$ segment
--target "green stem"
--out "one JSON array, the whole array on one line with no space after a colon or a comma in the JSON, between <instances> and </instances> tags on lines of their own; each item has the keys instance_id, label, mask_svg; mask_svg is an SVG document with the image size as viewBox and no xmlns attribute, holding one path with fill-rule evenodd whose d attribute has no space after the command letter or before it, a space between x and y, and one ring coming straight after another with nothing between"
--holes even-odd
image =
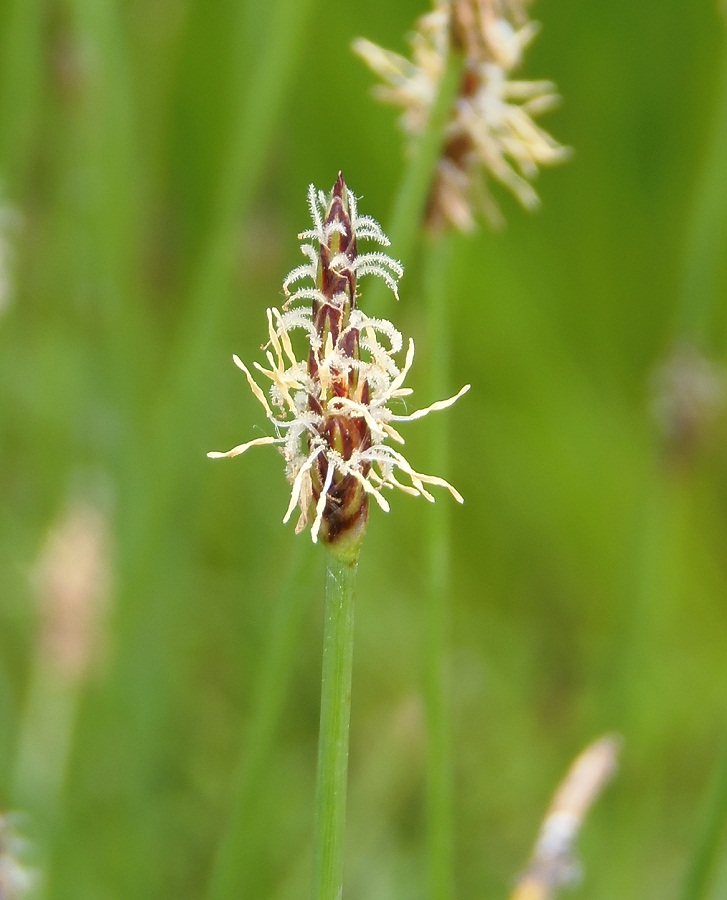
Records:
<instances>
[{"instance_id":1,"label":"green stem","mask_svg":"<svg viewBox=\"0 0 727 900\"><path fill-rule=\"evenodd\" d=\"M449 591L451 549L449 535L449 507L446 502L434 504L428 517L429 566L425 663L425 697L427 728L427 763L426 776L428 893L431 900L451 900L454 891L453 856L451 725L448 693L449 683L448 663L450 646ZM447 285L451 253L451 239L446 235L428 241L424 278L430 346L430 396L446 396L450 383L450 353L447 322ZM432 471L446 475L449 452L447 420L443 417L432 420L429 431Z\"/></svg>"},{"instance_id":2,"label":"green stem","mask_svg":"<svg viewBox=\"0 0 727 900\"><path fill-rule=\"evenodd\" d=\"M687 235L681 303L677 315L677 338L687 338L700 347L707 341L715 312L720 309L719 273L724 261L724 248L727 243L727 180L724 176L724 162L727 157L727 30L723 30L722 71L719 78L712 130L695 194Z\"/></svg>"},{"instance_id":3,"label":"green stem","mask_svg":"<svg viewBox=\"0 0 727 900\"><path fill-rule=\"evenodd\" d=\"M721 842L724 835L727 822L727 753L724 753L720 768L715 778L710 798L710 803L701 840L692 858L681 896L682 900L701 900L709 895L709 890Z\"/></svg>"},{"instance_id":4,"label":"green stem","mask_svg":"<svg viewBox=\"0 0 727 900\"><path fill-rule=\"evenodd\" d=\"M7 18L4 30L4 39L0 48L0 165L2 169L3 193L7 187L23 196L24 182L33 156L30 147L37 124L42 98L42 85L46 53L44 20L48 13L46 0L15 0L8 4Z\"/></svg>"},{"instance_id":5,"label":"green stem","mask_svg":"<svg viewBox=\"0 0 727 900\"><path fill-rule=\"evenodd\" d=\"M686 243L684 282L677 326L677 337L690 339L701 348L707 344L715 312L721 306L719 271L723 264L724 248L727 238L727 181L724 177L724 161L727 156L727 30L723 28L722 71L719 82L712 134L695 197L692 219ZM721 842L727 827L727 742L724 743L721 761L710 792L704 825L691 859L681 895L682 900L700 900L708 895Z\"/></svg>"},{"instance_id":6,"label":"green stem","mask_svg":"<svg viewBox=\"0 0 727 900\"><path fill-rule=\"evenodd\" d=\"M42 900L48 893L54 846L63 810L63 798L70 754L82 694L81 685L77 680L66 676L38 654L31 678L26 706L20 724L12 797L13 805L30 816L38 861L44 871L44 877L33 894L34 900Z\"/></svg>"},{"instance_id":7,"label":"green stem","mask_svg":"<svg viewBox=\"0 0 727 900\"><path fill-rule=\"evenodd\" d=\"M460 85L464 59L461 53L452 50L449 54L436 99L431 111L427 127L418 142L406 169L394 201L391 221L387 232L395 255L406 266L410 260L422 230L423 216L441 154L445 131ZM382 304L387 288L381 280L377 280L369 289L367 295L367 307L373 315Z\"/></svg>"},{"instance_id":8,"label":"green stem","mask_svg":"<svg viewBox=\"0 0 727 900\"><path fill-rule=\"evenodd\" d=\"M350 717L354 612L354 592L357 558L342 559L329 552L327 562L322 673L321 707L317 774L314 858L313 900L340 900L342 894L346 795L347 785L349 721Z\"/></svg>"},{"instance_id":9,"label":"green stem","mask_svg":"<svg viewBox=\"0 0 727 900\"><path fill-rule=\"evenodd\" d=\"M453 890L450 741L449 716L446 695L446 659L449 646L446 599L449 567L448 512L441 503L431 516L430 549L430 591L428 612L425 687L428 736L427 774L428 881L430 896L439 900L449 900ZM444 140L445 130L460 87L464 58L461 53L451 50L449 55L427 126L412 155L394 201L392 218L388 231L394 253L407 266L422 232L425 207L431 191ZM440 340L447 332L445 314L446 278L449 242L442 240L432 243L433 258L425 280L429 301L429 330L432 341L432 388L434 397L446 392L449 350ZM444 470L447 442L445 428L436 428L432 455L436 471ZM372 285L367 296L367 307L374 315L382 307L385 287L381 281Z\"/></svg>"}]
</instances>

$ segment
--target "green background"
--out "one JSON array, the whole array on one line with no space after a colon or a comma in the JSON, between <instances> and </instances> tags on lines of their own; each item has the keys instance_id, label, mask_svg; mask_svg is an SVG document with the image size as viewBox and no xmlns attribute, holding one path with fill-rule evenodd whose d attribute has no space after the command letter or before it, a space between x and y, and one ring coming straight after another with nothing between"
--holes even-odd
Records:
<instances>
[{"instance_id":1,"label":"green background","mask_svg":"<svg viewBox=\"0 0 727 900\"><path fill-rule=\"evenodd\" d=\"M374 78L349 49L357 35L399 50L422 5L407 0L341 4L315 0L270 4L248 0L4 0L0 5L0 175L4 200L15 211L4 229L12 249L12 300L0 317L0 808L21 810L54 899L203 898L235 794L240 760L247 763L244 888L230 897L299 898L308 892L320 666L323 564L322 551L281 523L289 491L278 454L262 447L235 461L210 462L204 455L265 433L264 417L230 355L260 360L267 306L281 304L283 276L301 261L295 234L307 226L306 186L331 187L340 167L364 211L387 225L405 165L395 112L370 99ZM544 27L526 61L526 76L554 79L565 101L542 124L575 152L571 161L537 180L543 209L531 216L498 190L509 227L455 239L447 295L452 394L467 381L473 390L449 412L450 477L467 501L452 510L451 662L457 888L459 898L504 897L527 858L551 793L577 751L598 735L616 730L624 739L621 773L589 817L580 845L586 880L571 896L595 899L679 897L705 826L713 783L727 742L727 474L723 427L714 429L687 460L668 454L650 413L654 369L690 331L717 360L725 350L725 252L727 153L709 149L717 120L725 130L724 25L713 2L542 0L532 12ZM403 899L425 897L423 667L429 505L398 493L387 516L374 507L360 565L352 713L347 898ZM16 775L38 658L37 559L69 501L89 497L104 509L112 536L114 582L101 659L80 691L64 783L56 796L39 790L46 760L36 762L39 781L24 786ZM423 254L411 260L389 317L418 343L411 383L419 406L431 403L427 359L433 344L422 302ZM430 419L406 427L408 459L428 472ZM720 855L711 894L727 896L727 857ZM246 753L268 733L270 749L251 763ZM45 724L47 747L62 739L51 717Z\"/></svg>"}]
</instances>

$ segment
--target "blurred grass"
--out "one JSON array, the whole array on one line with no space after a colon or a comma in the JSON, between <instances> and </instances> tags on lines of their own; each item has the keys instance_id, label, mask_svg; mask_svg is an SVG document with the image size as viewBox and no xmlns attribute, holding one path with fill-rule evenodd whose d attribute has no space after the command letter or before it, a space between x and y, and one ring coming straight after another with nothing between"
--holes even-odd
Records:
<instances>
[{"instance_id":1,"label":"blurred grass","mask_svg":"<svg viewBox=\"0 0 727 900\"><path fill-rule=\"evenodd\" d=\"M447 495L429 511L427 536L428 574L423 613L426 620L423 660L423 680L427 731L426 818L427 896L435 900L451 900L455 891L453 807L452 699L451 570L451 512ZM424 244L423 289L426 305L427 328L430 345L427 358L430 377L428 386L431 396L442 399L452 395L454 387L451 382L452 349L447 297L452 255L452 234L428 235ZM448 477L451 439L446 417L438 418L429 426L429 455L431 464L427 471L444 478Z\"/></svg>"},{"instance_id":2,"label":"blurred grass","mask_svg":"<svg viewBox=\"0 0 727 900\"><path fill-rule=\"evenodd\" d=\"M20 802L11 792L15 747L34 663L37 611L32 571L48 530L69 496L90 480L109 486L116 539L114 611L105 660L83 696L56 838L49 897L203 897L229 811L242 734L249 733L276 603L297 537L279 525L287 497L279 459L263 451L229 465L206 463L204 451L242 440L264 425L230 354L253 360L264 337L264 307L279 300L282 277L297 261L295 233L306 225L306 184L327 187L341 167L367 212L385 223L404 167L394 113L368 99L370 77L348 47L359 33L398 49L421 4L340 6L281 3L272 14L253 2L10 0L0 5L0 175L4 200L15 209L12 306L0 314L0 808ZM582 842L587 878L573 897L677 897L704 823L705 796L720 758L724 723L727 488L723 428L698 456L687 479L663 480L648 410L650 372L669 348L683 295L683 271L724 65L712 2L586 5L565 0L534 7L544 26L526 71L557 81L565 103L547 124L577 152L571 164L541 177L542 213L527 218L506 199L509 230L454 243L447 299L453 347L451 385L474 384L466 401L450 410L451 473L467 504L451 511L456 867L458 897L503 896L527 856L541 811L572 755L595 734L619 729L626 737L621 776L591 817ZM388 517L374 512L361 564L354 675L348 869L350 897L421 897L424 892L424 735L421 668L427 508L402 495ZM321 605L315 575L300 578L301 638L285 648L293 673L280 730L259 772L258 806L251 820L247 896L293 898L307 891L316 743ZM409 263L399 302L385 310L418 343L413 382L422 405L432 401L420 258ZM714 312L705 344L724 360L726 267L717 252L709 284ZM429 423L424 420L406 433L412 464L427 467ZM725 891L724 851L718 847L712 898Z\"/></svg>"}]
</instances>

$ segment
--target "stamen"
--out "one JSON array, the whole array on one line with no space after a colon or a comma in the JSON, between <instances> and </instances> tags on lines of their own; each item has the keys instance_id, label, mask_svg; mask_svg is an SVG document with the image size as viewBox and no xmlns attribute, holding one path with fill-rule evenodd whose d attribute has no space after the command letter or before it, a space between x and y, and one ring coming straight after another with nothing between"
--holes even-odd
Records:
<instances>
[{"instance_id":1,"label":"stamen","mask_svg":"<svg viewBox=\"0 0 727 900\"><path fill-rule=\"evenodd\" d=\"M421 418L429 414L430 412L442 410L452 405L462 396L470 390L471 385L467 384L455 395L445 400L438 401L425 408L417 410L410 414L402 416L394 415L390 415L390 421L413 421Z\"/></svg>"},{"instance_id":2,"label":"stamen","mask_svg":"<svg viewBox=\"0 0 727 900\"><path fill-rule=\"evenodd\" d=\"M273 413L262 390L257 384L244 364L237 355L233 355L233 362L245 373L249 385L254 395L265 409L268 418L273 418Z\"/></svg>"},{"instance_id":3,"label":"stamen","mask_svg":"<svg viewBox=\"0 0 727 900\"><path fill-rule=\"evenodd\" d=\"M311 531L311 538L313 543L317 543L319 531L321 526L327 500L328 492L331 486L335 469L332 461L329 457L328 462L328 468L325 481L316 506L316 516Z\"/></svg>"},{"instance_id":4,"label":"stamen","mask_svg":"<svg viewBox=\"0 0 727 900\"><path fill-rule=\"evenodd\" d=\"M226 452L211 451L206 454L208 458L214 459L225 458L231 458L239 455L243 453L252 446L257 446L280 443L282 442L280 439L268 436L257 438L237 446Z\"/></svg>"},{"instance_id":5,"label":"stamen","mask_svg":"<svg viewBox=\"0 0 727 900\"><path fill-rule=\"evenodd\" d=\"M282 523L287 524L294 508L298 503L303 479L305 475L310 469L324 448L319 446L314 452L310 454L298 471L293 482L290 502Z\"/></svg>"}]
</instances>

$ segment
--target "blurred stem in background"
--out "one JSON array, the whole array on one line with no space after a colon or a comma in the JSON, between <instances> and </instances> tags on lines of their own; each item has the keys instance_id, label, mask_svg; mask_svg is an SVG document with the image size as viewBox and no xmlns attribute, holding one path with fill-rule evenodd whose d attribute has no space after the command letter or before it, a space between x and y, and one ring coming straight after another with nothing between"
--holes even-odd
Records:
<instances>
[{"instance_id":1,"label":"blurred stem in background","mask_svg":"<svg viewBox=\"0 0 727 900\"><path fill-rule=\"evenodd\" d=\"M433 504L429 517L427 549L428 563L425 656L425 697L427 728L427 889L432 900L450 900L454 895L452 787L453 763L451 749L450 678L451 636L450 614L451 596L451 564L450 513L447 503ZM444 396L450 388L451 378L450 316L448 290L452 249L452 235L429 235L425 244L426 256L423 274L429 342L429 388L432 396ZM442 418L431 424L428 438L432 468L447 478L449 457L448 422Z\"/></svg>"},{"instance_id":2,"label":"blurred stem in background","mask_svg":"<svg viewBox=\"0 0 727 900\"><path fill-rule=\"evenodd\" d=\"M268 8L267 33L257 46L258 55L253 71L245 81L233 116L228 149L220 169L206 242L200 254L175 338L168 376L159 393L153 418L156 454L155 465L156 490L149 495L150 507L137 527L137 538L131 565L135 573L142 576L151 551L150 539L167 512L178 476L169 448L182 442L187 434L198 428L198 416L204 405L207 387L201 375L205 368L210 348L224 320L229 298L229 284L235 253L235 234L246 217L269 156L270 146L286 89L292 74L314 0L277 0ZM248 14L241 3L235 30L242 52L246 42L245 24Z\"/></svg>"},{"instance_id":3,"label":"blurred stem in background","mask_svg":"<svg viewBox=\"0 0 727 900\"><path fill-rule=\"evenodd\" d=\"M271 141L289 81L293 74L308 17L314 5L314 0L277 0L268 7L266 41L260 45L255 68L245 83L233 120L228 151L222 165L213 204L213 217L176 338L169 383L159 398L159 418L162 445L172 437L180 420L191 415L204 404L205 389L195 376L205 365L205 357L223 321L228 297L227 285L235 253L235 235L250 206L254 193L269 157ZM241 14L240 43L244 40L244 21L247 14Z\"/></svg>"},{"instance_id":4,"label":"blurred stem in background","mask_svg":"<svg viewBox=\"0 0 727 900\"><path fill-rule=\"evenodd\" d=\"M426 553L432 564L427 579L428 596L425 647L425 697L428 743L426 781L428 893L432 900L449 900L453 895L453 876L452 767L447 668L450 649L450 633L448 624L449 542L448 531L449 513L445 503L439 503L432 508ZM464 63L464 54L451 48L426 129L417 144L395 199L389 233L394 254L407 266L423 233L424 214L442 151L445 129L460 87ZM432 396L445 396L450 388L448 381L449 369L448 325L444 319L446 303L446 272L450 251L448 239L433 239L427 243L428 264L423 278L426 285ZM433 427L431 461L432 469L446 475L447 423L438 422ZM367 305L373 315L377 313L383 293L378 282L373 287Z\"/></svg>"},{"instance_id":5,"label":"blurred stem in background","mask_svg":"<svg viewBox=\"0 0 727 900\"><path fill-rule=\"evenodd\" d=\"M103 642L111 575L108 518L96 504L75 497L49 537L35 571L38 629L32 672L19 733L14 777L13 798L18 807L31 816L38 856L45 868L39 890L47 889L49 882L49 849L53 844L53 832L62 825L60 816L68 764L80 701Z\"/></svg>"},{"instance_id":6,"label":"blurred stem in background","mask_svg":"<svg viewBox=\"0 0 727 900\"><path fill-rule=\"evenodd\" d=\"M45 43L41 24L45 11L45 0L14 0L6 5L6 19L0 51L0 203L4 208L7 198L12 203L24 195L28 174L28 162L31 157L31 147L39 122L41 106ZM8 771L10 765L12 734L18 720L18 714L13 697L5 659L0 669L0 716L6 735L0 742L1 786L10 790ZM7 279L6 273L2 271L2 278Z\"/></svg>"},{"instance_id":7,"label":"blurred stem in background","mask_svg":"<svg viewBox=\"0 0 727 900\"><path fill-rule=\"evenodd\" d=\"M125 547L124 608L120 619L121 647L117 685L128 695L131 682L139 682L131 693L139 699L137 726L147 733L158 721L158 704L164 703L159 691L147 692L145 686L151 649L160 644L170 617L179 613L163 600L163 592L157 592L156 615L150 609L149 568L159 549L158 533L173 504L180 470L188 464L185 455L169 451L186 443L198 428L207 388L203 374L210 348L224 320L229 298L229 284L235 251L235 233L246 216L264 169L278 116L302 41L307 17L314 0L277 0L268 10L266 35L260 39L253 72L233 94L237 96L226 157L218 174L208 240L201 251L169 359L170 369L153 407L151 425L153 441L143 473L146 483L154 485L154 490L138 490L133 515L134 527ZM240 56L248 40L245 28L248 12L241 3L233 29ZM144 778L131 775L138 804L144 805ZM146 742L140 733L136 745L142 749Z\"/></svg>"},{"instance_id":8,"label":"blurred stem in background","mask_svg":"<svg viewBox=\"0 0 727 900\"><path fill-rule=\"evenodd\" d=\"M77 31L94 50L93 60L103 67L103 78L95 77L90 102L78 108L78 155L101 173L100 188L84 230L95 244L90 257L99 268L93 272L109 314L105 323L110 347L114 401L121 410L125 441L119 441L120 499L118 650L104 705L116 709L126 734L118 734L114 746L123 759L117 786L129 827L127 837L135 864L126 868L118 891L132 897L153 894L157 867L153 822L147 814L149 788L156 761L149 752L155 731L162 726L169 688L163 677L163 649L172 618L183 614L158 581L162 576L161 555L167 552L164 521L169 517L181 471L189 466L188 455L169 451L186 443L198 423L208 385L203 376L211 342L217 338L227 307L237 231L249 208L269 155L270 144L313 0L278 0L268 8L266 33L258 37L257 56L251 75L243 81L233 68L231 92L238 100L230 122L226 157L218 172L207 245L202 249L172 349L164 354L172 368L148 404L131 400L154 383L135 361L137 356L152 360L158 355L142 349L152 336L150 327L133 316L145 309L134 286L133 217L134 198L139 194L135 171L126 159L119 168L117 149L134 147L128 92L116 5L75 0L72 10ZM234 14L232 31L241 57L246 46L248 9L241 3ZM133 417L136 409L149 416L147 423Z\"/></svg>"},{"instance_id":9,"label":"blurred stem in background","mask_svg":"<svg viewBox=\"0 0 727 900\"><path fill-rule=\"evenodd\" d=\"M77 315L92 334L97 326L97 354L90 366L80 395L64 396L53 384L48 387L59 407L70 406L69 420L102 426L72 437L79 454L104 455L103 468L113 473L120 498L130 497L144 456L138 385L146 383L144 366L153 337L142 296L139 252L141 180L136 149L136 119L128 68L128 49L118 4L72 0L49 25L49 10L34 2L17 4L16 29L7 36L15 53L23 53L23 68L8 88L12 103L23 106L17 121L1 129L9 144L7 155L12 175L22 183L26 167L39 164L37 151L30 153L27 144L34 127L30 120L42 73L46 98L54 113L53 150L60 162L58 179L41 187L50 194L48 225L51 254L42 267L54 305L47 314L73 321ZM38 849L46 863L43 885L53 891L53 868L64 829L56 827L69 764L75 748L79 712L86 679L59 670L57 662L41 647L34 658L19 742L15 778L15 801L32 813L42 846ZM66 584L57 592L70 591L83 566L80 549L65 569ZM33 191L18 189L33 204ZM100 423L97 410L110 411Z\"/></svg>"},{"instance_id":10,"label":"blurred stem in background","mask_svg":"<svg viewBox=\"0 0 727 900\"><path fill-rule=\"evenodd\" d=\"M695 181L696 185L685 243L686 247L681 301L677 311L676 324L677 340L691 340L700 350L709 343L715 321L715 313L720 307L719 289L720 269L724 262L724 255L727 244L727 179L725 175L725 161L727 157L727 28L724 21L727 12L722 11L721 72L715 89L716 101L710 134L707 138L701 173Z\"/></svg>"},{"instance_id":11,"label":"blurred stem in background","mask_svg":"<svg viewBox=\"0 0 727 900\"><path fill-rule=\"evenodd\" d=\"M449 651L448 604L447 589L449 564L448 513L445 504L436 504L431 513L428 554L432 567L427 581L429 597L425 647L425 700L427 712L428 742L426 785L428 893L437 900L449 900L453 889L453 828L452 823L450 729L446 670ZM422 234L425 209L442 151L445 130L460 86L464 63L463 54L451 48L425 131L418 141L395 198L388 234L395 254L407 268ZM430 264L431 270L425 273L430 320L431 386L434 396L445 396L449 388L446 377L449 371L446 326L441 335L437 330L446 294L441 290L448 251L445 246ZM432 440L431 464L435 470L446 474L446 423L437 422ZM384 291L378 281L369 294L367 306L373 316L380 312ZM433 276L437 286L428 286Z\"/></svg>"},{"instance_id":12,"label":"blurred stem in background","mask_svg":"<svg viewBox=\"0 0 727 900\"><path fill-rule=\"evenodd\" d=\"M73 301L90 302L101 312L104 371L98 373L121 434L113 448L111 466L118 471L119 493L139 494L138 477L143 470L146 450L140 400L149 378L147 366L155 336L141 274L142 209L146 208L137 137L137 112L130 71L129 50L121 16L117 4L74 0L68 4L68 66L78 68L78 86L56 85L67 119L67 169L79 183L58 185L61 226L70 232L73 246L82 250L68 254L67 271Z\"/></svg>"},{"instance_id":13,"label":"blurred stem in background","mask_svg":"<svg viewBox=\"0 0 727 900\"><path fill-rule=\"evenodd\" d=\"M28 166L31 157L30 148L38 122L38 115L42 91L41 85L45 60L44 53L46 48L42 23L47 10L45 0L10 0L8 12L9 21L5 29L5 40L0 51L0 114L2 121L0 132L0 160L3 188L9 185L10 190L22 194Z\"/></svg>"},{"instance_id":14,"label":"blurred stem in background","mask_svg":"<svg viewBox=\"0 0 727 900\"><path fill-rule=\"evenodd\" d=\"M327 557L323 644L322 677L314 842L314 864L312 900L341 900L343 889L346 809L354 622L354 590L359 554L352 559L342 558L329 550Z\"/></svg>"},{"instance_id":15,"label":"blurred stem in background","mask_svg":"<svg viewBox=\"0 0 727 900\"><path fill-rule=\"evenodd\" d=\"M422 233L422 228L427 201L431 191L443 146L445 130L459 89L464 63L464 56L455 50L451 50L440 82L438 92L428 120L427 128L416 143L394 199L390 223L387 229L394 255L404 264L405 272L413 257ZM381 313L387 286L377 280L368 291L366 304L369 315L375 316Z\"/></svg>"},{"instance_id":16,"label":"blurred stem in background","mask_svg":"<svg viewBox=\"0 0 727 900\"><path fill-rule=\"evenodd\" d=\"M58 826L64 786L83 685L76 679L66 677L65 673L59 673L53 662L44 658L39 654L35 661L19 727L16 768L12 790L13 804L30 817L30 829L44 873L42 887L46 886L48 851L53 841L53 832Z\"/></svg>"},{"instance_id":17,"label":"blurred stem in background","mask_svg":"<svg viewBox=\"0 0 727 900\"><path fill-rule=\"evenodd\" d=\"M537 207L540 201L530 183L541 166L556 164L568 158L570 151L537 126L533 118L559 101L551 81L523 81L520 71L524 52L538 28L527 21L525 4L463 1L435 5L434 11L419 18L410 39L412 60L362 39L354 48L384 82L378 88L379 97L405 110L400 121L407 137L418 136L430 96L437 93L428 115L435 134L420 136L417 153L430 159L425 168L431 175L426 183L414 164L391 230L405 254L415 239L407 227L426 224L432 231L427 248L425 289L434 394L446 393L450 373L449 248L447 230L455 228L467 232L475 229L475 209L480 206L494 227L505 221L489 188L490 181L508 189L527 210ZM425 649L425 699L427 714L427 891L432 900L451 900L454 894L451 737L450 733L448 664L450 654L449 617L450 545L448 512L439 508L433 514L428 539L427 619ZM445 424L438 424L432 444L433 467L447 470L448 445ZM421 197L429 200L425 215Z\"/></svg>"},{"instance_id":18,"label":"blurred stem in background","mask_svg":"<svg viewBox=\"0 0 727 900\"><path fill-rule=\"evenodd\" d=\"M723 751L722 759L710 785L707 799L709 808L705 810L701 836L692 857L681 895L682 900L699 900L710 896L710 888L717 862L720 857L720 848L725 838L727 819L727 752Z\"/></svg>"},{"instance_id":19,"label":"blurred stem in background","mask_svg":"<svg viewBox=\"0 0 727 900\"><path fill-rule=\"evenodd\" d=\"M724 306L719 294L720 268L724 263L724 252L727 245L727 179L724 174L727 157L727 10L722 3L718 13L721 18L721 71L716 90L716 104L701 175L697 182L686 242L683 291L677 319L677 339L691 340L699 351L708 352L717 325L716 316ZM701 831L692 856L681 893L682 900L701 900L708 897L721 846L727 833L727 739L723 738L722 756L708 789ZM727 724L727 713L723 710L723 735Z\"/></svg>"},{"instance_id":20,"label":"blurred stem in background","mask_svg":"<svg viewBox=\"0 0 727 900\"><path fill-rule=\"evenodd\" d=\"M252 708L249 725L244 729L244 739L241 743L239 771L232 795L227 823L218 844L208 894L209 900L225 900L229 898L250 896L249 887L252 882L255 842L260 833L249 825L255 818L268 784L265 777L265 764L274 749L301 640L304 619L309 606L307 571L315 555L307 541L298 540L291 555L285 580L280 589L264 650L261 655L262 662L253 691Z\"/></svg>"}]
</instances>

